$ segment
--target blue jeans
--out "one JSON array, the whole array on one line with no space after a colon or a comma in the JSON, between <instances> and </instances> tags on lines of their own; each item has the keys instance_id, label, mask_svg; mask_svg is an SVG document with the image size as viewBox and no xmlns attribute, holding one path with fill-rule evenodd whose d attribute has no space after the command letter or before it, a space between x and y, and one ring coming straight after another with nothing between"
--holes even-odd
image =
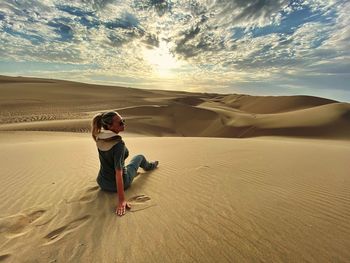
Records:
<instances>
[{"instance_id":1,"label":"blue jeans","mask_svg":"<svg viewBox=\"0 0 350 263\"><path fill-rule=\"evenodd\" d=\"M135 156L134 156L126 167L126 173L123 174L124 188L125 189L129 188L132 182L137 175L137 171L139 167L140 167L146 170L147 169L149 169L150 165L150 164L143 155L137 155Z\"/></svg>"}]
</instances>

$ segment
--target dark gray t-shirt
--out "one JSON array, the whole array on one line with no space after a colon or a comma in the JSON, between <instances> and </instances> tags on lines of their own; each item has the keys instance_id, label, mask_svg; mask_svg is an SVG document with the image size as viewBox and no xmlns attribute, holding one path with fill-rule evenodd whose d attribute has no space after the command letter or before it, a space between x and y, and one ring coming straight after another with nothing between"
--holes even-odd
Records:
<instances>
[{"instance_id":1,"label":"dark gray t-shirt","mask_svg":"<svg viewBox=\"0 0 350 263\"><path fill-rule=\"evenodd\" d=\"M97 180L98 183L103 190L112 191L114 192L117 191L115 175L115 170L123 170L123 175L126 174L125 165L125 159L129 156L129 152L124 142L119 135L118 138L104 142L98 141L97 143L99 155L100 163L100 168Z\"/></svg>"}]
</instances>

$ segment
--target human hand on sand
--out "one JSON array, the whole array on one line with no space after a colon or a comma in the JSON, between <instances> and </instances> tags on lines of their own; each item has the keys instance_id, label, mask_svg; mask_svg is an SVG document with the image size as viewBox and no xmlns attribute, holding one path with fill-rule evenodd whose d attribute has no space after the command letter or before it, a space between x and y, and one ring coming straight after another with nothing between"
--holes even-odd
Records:
<instances>
[{"instance_id":1,"label":"human hand on sand","mask_svg":"<svg viewBox=\"0 0 350 263\"><path fill-rule=\"evenodd\" d=\"M121 202L120 202L116 210L116 214L120 216L122 216L126 213L126 209L131 209L131 205L125 201Z\"/></svg>"}]
</instances>

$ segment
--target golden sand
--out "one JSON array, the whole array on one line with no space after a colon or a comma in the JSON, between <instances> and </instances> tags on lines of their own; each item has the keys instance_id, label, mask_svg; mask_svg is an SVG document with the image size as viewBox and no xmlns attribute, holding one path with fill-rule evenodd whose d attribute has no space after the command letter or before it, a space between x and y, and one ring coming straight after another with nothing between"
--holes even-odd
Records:
<instances>
[{"instance_id":1,"label":"golden sand","mask_svg":"<svg viewBox=\"0 0 350 263\"><path fill-rule=\"evenodd\" d=\"M301 96L287 97L255 97L244 95L197 94L180 92L152 91L82 84L63 81L0 77L1 104L0 145L0 262L350 262L350 256L350 135L349 104L318 98ZM88 131L91 117L98 111L117 110L127 119L127 132L123 138L132 156L140 152L152 160L160 160L160 167L154 171L141 173L125 193L132 206L125 216L119 217L114 214L117 198L115 194L100 191L95 181L99 167L97 149Z\"/></svg>"}]
</instances>

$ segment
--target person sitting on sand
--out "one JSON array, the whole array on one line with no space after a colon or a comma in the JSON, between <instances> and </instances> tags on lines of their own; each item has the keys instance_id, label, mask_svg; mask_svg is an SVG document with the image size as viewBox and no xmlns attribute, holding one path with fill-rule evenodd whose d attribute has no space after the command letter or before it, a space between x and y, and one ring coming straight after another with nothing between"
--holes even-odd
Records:
<instances>
[{"instance_id":1,"label":"person sitting on sand","mask_svg":"<svg viewBox=\"0 0 350 263\"><path fill-rule=\"evenodd\" d=\"M100 168L97 179L97 183L103 191L117 192L119 201L116 211L117 215L121 216L125 214L126 209L131 209L130 205L125 201L124 192L131 184L137 173L138 168L140 167L147 171L155 169L158 165L158 161L152 162L148 162L143 155L135 155L127 166L124 165L124 161L128 157L129 152L121 136L117 135L125 129L125 120L117 112L111 111L98 114L92 119L92 136L96 143L98 149L100 164Z\"/></svg>"}]
</instances>

